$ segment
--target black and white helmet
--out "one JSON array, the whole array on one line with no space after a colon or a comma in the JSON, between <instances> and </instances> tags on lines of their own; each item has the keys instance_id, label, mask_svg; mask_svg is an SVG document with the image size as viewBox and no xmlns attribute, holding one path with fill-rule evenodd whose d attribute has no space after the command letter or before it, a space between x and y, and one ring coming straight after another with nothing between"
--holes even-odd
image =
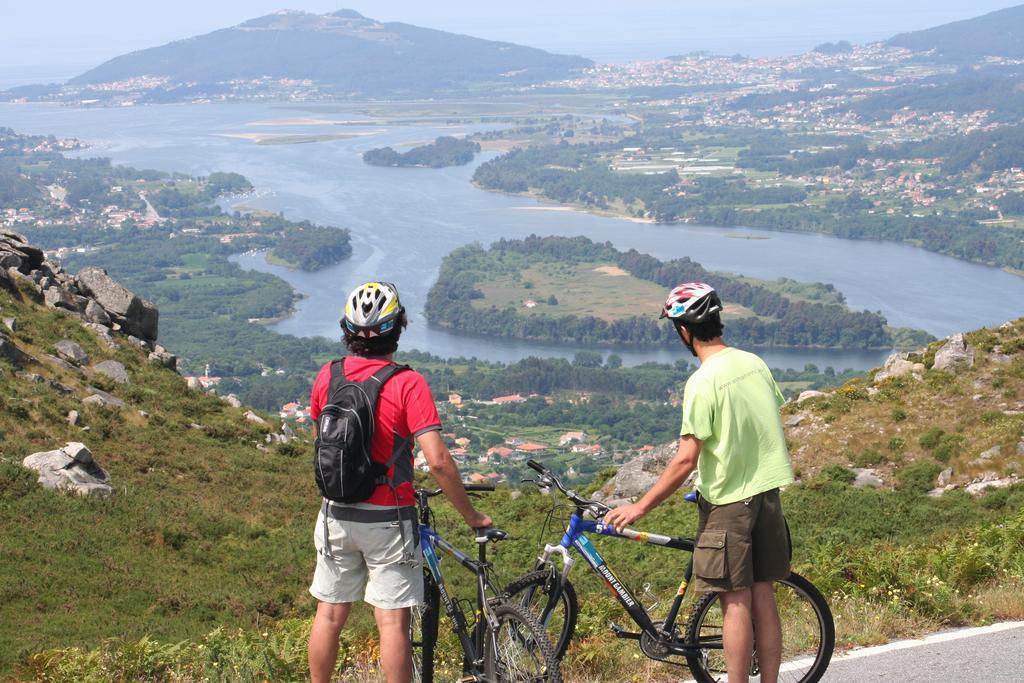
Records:
<instances>
[{"instance_id":1,"label":"black and white helmet","mask_svg":"<svg viewBox=\"0 0 1024 683\"><path fill-rule=\"evenodd\" d=\"M371 337L389 333L401 320L405 310L400 302L397 288L390 282L367 282L355 288L346 299L344 314L341 324L346 333L356 336Z\"/></svg>"}]
</instances>

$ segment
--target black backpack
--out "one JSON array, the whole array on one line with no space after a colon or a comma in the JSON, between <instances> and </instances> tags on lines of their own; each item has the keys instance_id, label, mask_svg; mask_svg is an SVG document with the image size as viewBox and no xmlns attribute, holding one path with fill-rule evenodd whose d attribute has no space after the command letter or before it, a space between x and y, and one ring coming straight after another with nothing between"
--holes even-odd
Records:
<instances>
[{"instance_id":1,"label":"black backpack","mask_svg":"<svg viewBox=\"0 0 1024 683\"><path fill-rule=\"evenodd\" d=\"M317 485L323 497L334 502L351 503L364 501L371 497L378 485L388 483L387 472L393 462L374 463L371 456L371 446L375 425L375 412L380 392L384 384L397 373L409 369L409 366L390 363L376 371L371 377L362 382L352 381L345 376L343 360L332 361L327 401L318 418L314 460L314 472Z\"/></svg>"}]
</instances>

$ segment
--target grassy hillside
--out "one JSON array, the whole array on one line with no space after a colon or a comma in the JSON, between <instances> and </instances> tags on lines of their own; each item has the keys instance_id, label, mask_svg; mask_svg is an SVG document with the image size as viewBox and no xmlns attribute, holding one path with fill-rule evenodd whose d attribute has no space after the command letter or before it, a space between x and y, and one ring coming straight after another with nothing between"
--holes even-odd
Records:
<instances>
[{"instance_id":1,"label":"grassy hillside","mask_svg":"<svg viewBox=\"0 0 1024 683\"><path fill-rule=\"evenodd\" d=\"M28 291L0 293L2 316L17 318L17 346L39 359L64 337L76 340L96 362L112 357L126 364L133 383L122 387L89 379L129 403L120 411L81 405L85 381L79 374L44 361L24 369L73 388L66 397L43 383L31 383L5 360L0 377L0 555L0 675L22 680L283 680L305 680L305 642L313 605L305 590L313 568L311 525L317 498L307 464L308 444L256 448L276 426L254 424L216 398L189 391L179 375L147 364L144 355L127 347L110 353L76 321L33 303ZM1024 319L1002 328L967 335L976 350L976 367L953 374L932 369L875 384L863 379L786 410L785 420L803 417L789 434L802 482L785 491L784 502L794 535L796 568L823 588L836 615L840 647L871 643L952 625L1024 616L1024 491L1019 484L975 497L957 488L940 497L926 497L938 465L953 464L953 482L961 485L981 472L973 462L983 450L999 444L1003 450L986 465L1001 476L1021 465L1024 416L1016 412L1024 395ZM613 639L606 625L624 618L601 584L579 567L573 576L584 599L578 637L565 664L571 681L617 679L627 661L635 680L677 679L681 671L639 659L633 644ZM498 577L507 581L526 570L542 540L557 538L561 510L543 531L552 500L526 488L522 494L503 489L478 503L514 536L494 554ZM79 498L40 489L33 474L17 464L26 454L57 447L70 440L84 440L111 474L116 492L110 499ZM605 538L597 543L624 580L662 611L675 588L687 555ZM361 606L343 640L344 681L376 681L370 613ZM676 496L637 526L683 535L695 529L695 510ZM889 460L876 468L887 482L879 489L851 487L848 466L877 459L870 449ZM441 530L458 545L469 550L469 536L444 504L439 504ZM456 593L470 594L463 571L445 563ZM78 427L70 427L63 418L71 408L83 413ZM443 664L451 667L456 658L449 642ZM936 345L919 358L930 367Z\"/></svg>"}]
</instances>

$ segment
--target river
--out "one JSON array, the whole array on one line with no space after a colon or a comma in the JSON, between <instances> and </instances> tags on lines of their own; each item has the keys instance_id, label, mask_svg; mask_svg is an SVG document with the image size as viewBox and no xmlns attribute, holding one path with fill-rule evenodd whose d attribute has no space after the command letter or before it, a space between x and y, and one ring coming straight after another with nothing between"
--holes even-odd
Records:
<instances>
[{"instance_id":1,"label":"river","mask_svg":"<svg viewBox=\"0 0 1024 683\"><path fill-rule=\"evenodd\" d=\"M441 134L464 132L492 126L310 124L297 119L365 121L354 112L260 104L209 104L114 108L85 108L0 104L0 124L24 133L79 137L92 146L86 154L109 156L117 163L199 175L218 170L243 172L258 188L239 204L282 212L288 217L350 228L355 252L351 260L316 273L296 272L268 265L260 254L235 257L245 267L278 274L304 296L293 316L272 326L281 333L336 336L342 297L359 281L381 278L397 282L412 319L402 345L442 355L509 361L529 355L572 357L578 347L481 338L430 328L422 315L425 298L444 255L462 244L529 235L582 235L626 249L634 248L662 259L688 256L709 268L763 278L784 277L835 284L853 308L881 311L892 325L922 328L938 336L998 323L1024 314L1024 278L904 245L873 241L851 241L820 235L684 225L653 225L565 210L526 199L482 191L469 184L475 165L443 169L396 169L363 165L360 153L374 147L428 141ZM877 365L886 357L883 351L767 350L762 353L773 367L801 367L805 364L862 369ZM229 136L267 133L322 134L359 134L351 138L304 144L257 145L250 139ZM680 356L675 349L616 349L628 366L649 360L669 362Z\"/></svg>"}]
</instances>

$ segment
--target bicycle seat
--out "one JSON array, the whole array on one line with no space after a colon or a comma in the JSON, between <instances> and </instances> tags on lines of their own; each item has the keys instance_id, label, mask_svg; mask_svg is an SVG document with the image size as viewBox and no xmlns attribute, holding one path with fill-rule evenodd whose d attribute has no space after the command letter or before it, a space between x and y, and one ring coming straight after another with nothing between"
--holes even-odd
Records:
<instances>
[{"instance_id":1,"label":"bicycle seat","mask_svg":"<svg viewBox=\"0 0 1024 683\"><path fill-rule=\"evenodd\" d=\"M475 541L478 543L485 543L489 541L495 542L506 539L508 535L506 531L492 527L491 528L481 529L475 529Z\"/></svg>"},{"instance_id":2,"label":"bicycle seat","mask_svg":"<svg viewBox=\"0 0 1024 683\"><path fill-rule=\"evenodd\" d=\"M698 493L696 490L692 490L684 495L684 500L693 503L697 502Z\"/></svg>"}]
</instances>

